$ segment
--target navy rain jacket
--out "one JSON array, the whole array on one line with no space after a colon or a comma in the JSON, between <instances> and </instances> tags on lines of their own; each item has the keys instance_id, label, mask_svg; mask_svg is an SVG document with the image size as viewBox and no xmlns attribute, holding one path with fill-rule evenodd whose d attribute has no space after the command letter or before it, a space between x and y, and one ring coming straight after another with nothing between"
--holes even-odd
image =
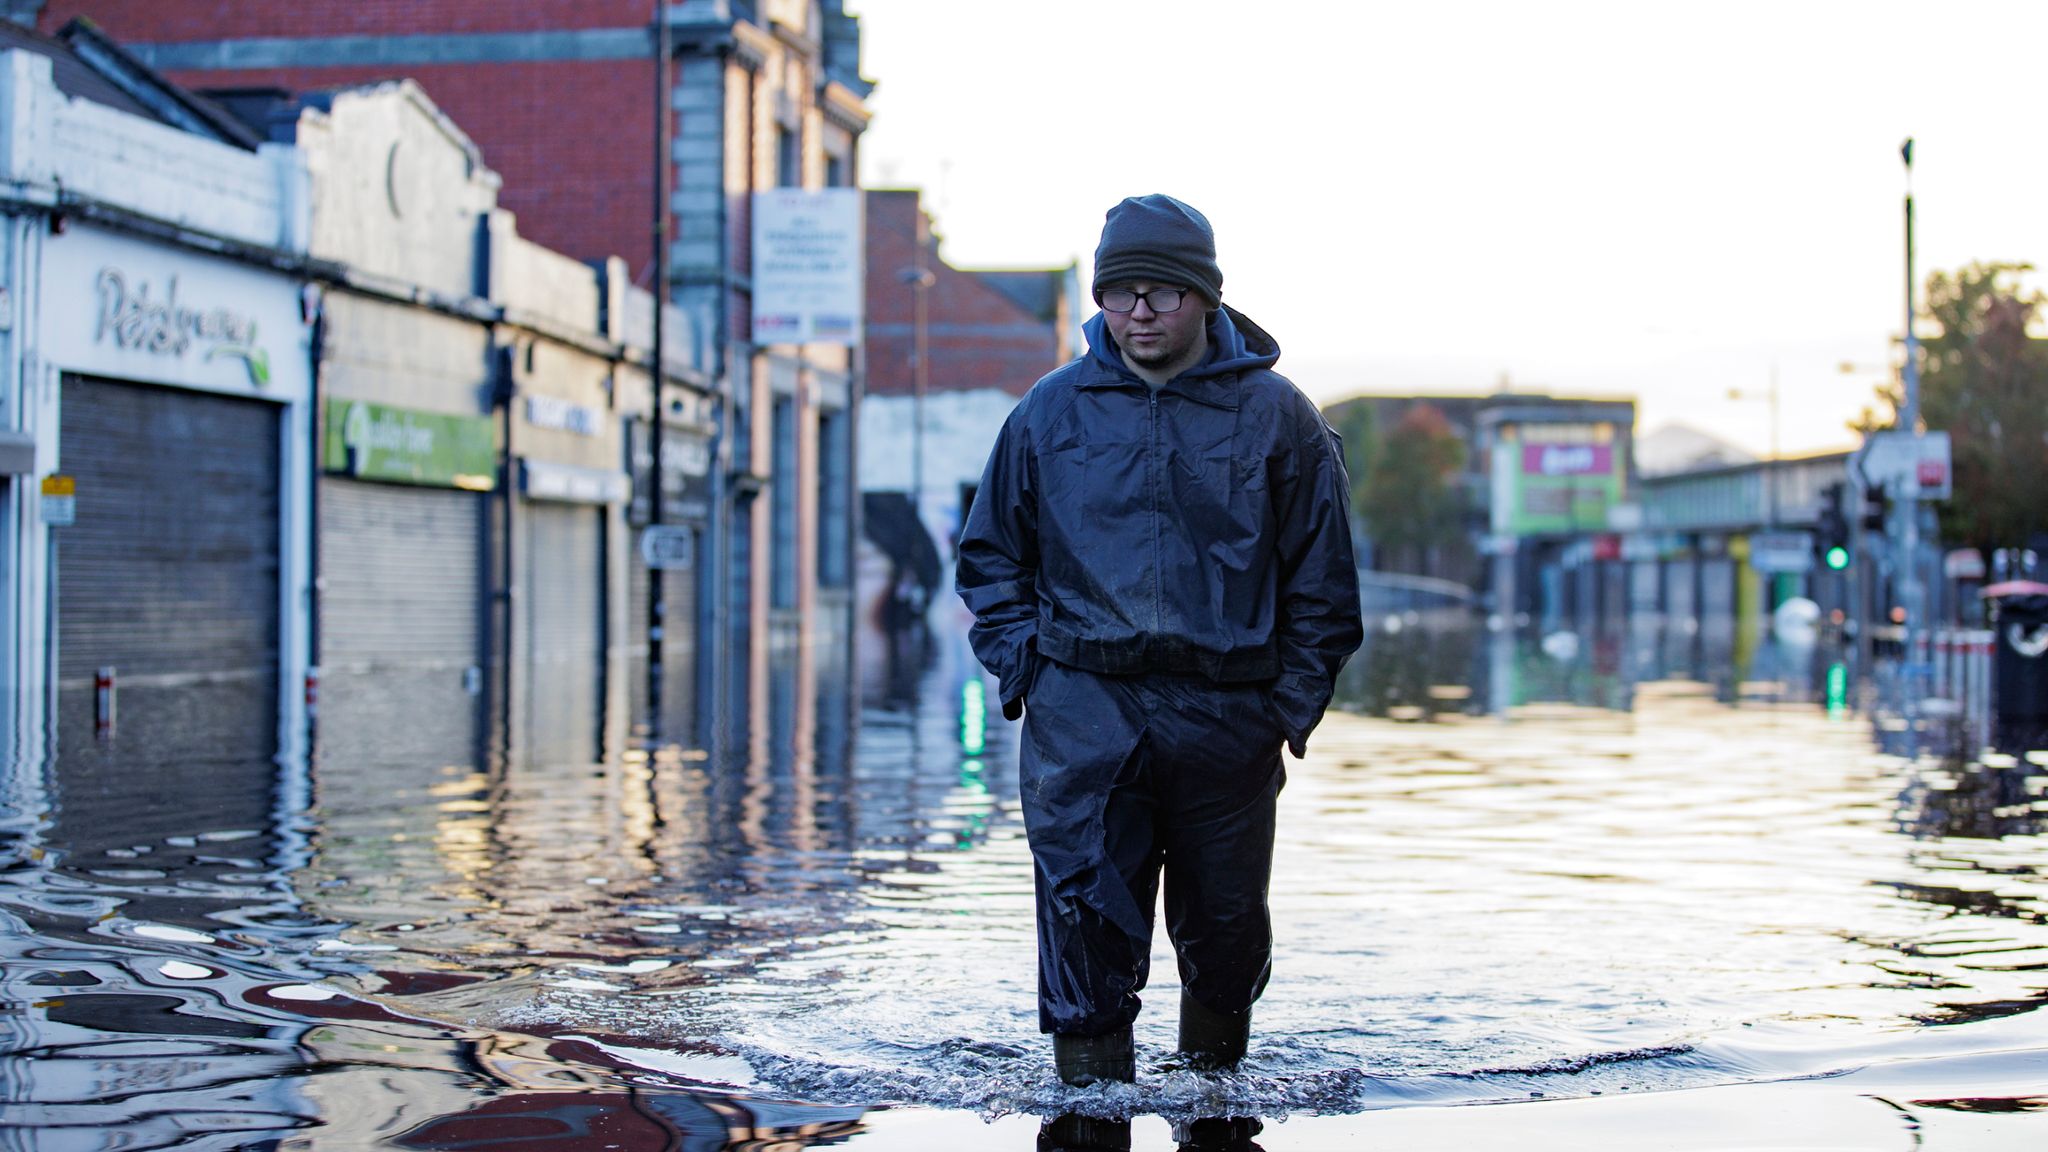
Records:
<instances>
[{"instance_id":1,"label":"navy rain jacket","mask_svg":"<svg viewBox=\"0 0 2048 1152\"><path fill-rule=\"evenodd\" d=\"M1039 380L1007 419L991 455L960 540L956 587L977 619L970 636L979 659L998 679L1005 716L1016 718L1040 657L1104 674L1199 673L1219 682L1269 682L1268 703L1297 758L1328 704L1337 671L1362 640L1359 591L1348 521L1348 487L1340 443L1312 402L1272 367L1280 352L1273 338L1227 305L1208 318L1209 357L1155 391L1126 366L1100 313L1085 326L1090 352Z\"/></svg>"}]
</instances>

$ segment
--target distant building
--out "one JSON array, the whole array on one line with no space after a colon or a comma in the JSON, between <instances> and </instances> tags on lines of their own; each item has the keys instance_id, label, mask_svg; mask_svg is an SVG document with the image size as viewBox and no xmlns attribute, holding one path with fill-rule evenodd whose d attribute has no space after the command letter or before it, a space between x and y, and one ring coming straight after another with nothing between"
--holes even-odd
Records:
<instances>
[{"instance_id":1,"label":"distant building","mask_svg":"<svg viewBox=\"0 0 2048 1152\"><path fill-rule=\"evenodd\" d=\"M687 361L704 367L717 403L708 411L711 490L698 518L693 582L665 620L664 644L681 641L706 655L696 714L726 728L788 732L843 670L852 609L853 447L860 359L844 344L753 344L752 193L770 189L852 187L869 85L859 74L860 27L837 0L688 0L656 6L640 0L537 4L425 0L400 5L318 0L280 6L219 4L213 0L55 0L11 6L48 28L86 12L130 45L137 57L184 83L245 104L275 93L331 90L411 78L504 177L498 205L536 243L594 265L622 255L630 284L652 285L656 107L673 109L671 197L666 218L673 298L686 318ZM654 12L663 13L673 55L671 90L657 94ZM402 176L409 156L388 156L386 167ZM649 644L649 623L639 621L635 648Z\"/></svg>"},{"instance_id":2,"label":"distant building","mask_svg":"<svg viewBox=\"0 0 2048 1152\"><path fill-rule=\"evenodd\" d=\"M861 404L860 482L868 512L868 537L884 550L911 551L927 556L892 555L898 574L913 573L920 583L936 579L938 557L949 555L1000 426L1018 400L1041 377L1078 353L1080 294L1076 265L1040 269L976 270L954 268L941 259L931 223L915 189L867 192L867 392ZM934 543L927 554L900 525L915 519Z\"/></svg>"},{"instance_id":3,"label":"distant building","mask_svg":"<svg viewBox=\"0 0 2048 1152\"><path fill-rule=\"evenodd\" d=\"M1850 595L1851 574L1829 570L1814 562L1812 534L1829 486L1847 482L1850 453L1833 452L1774 460L1719 463L1644 478L1641 485L1642 526L1623 541L1630 577L1628 606L1631 614L1694 623L1716 640L1732 643L1730 628L1767 619L1774 608L1795 595L1813 600L1825 611L1855 611ZM1875 557L1861 553L1854 560L1869 588L1884 580ZM1791 547L1763 548L1773 540ZM1844 510L1853 517L1858 512L1852 502Z\"/></svg>"},{"instance_id":4,"label":"distant building","mask_svg":"<svg viewBox=\"0 0 2048 1152\"><path fill-rule=\"evenodd\" d=\"M1666 424L1636 439L1636 463L1638 475L1646 478L1711 468L1724 467L1756 462L1757 456L1726 440L1688 425Z\"/></svg>"},{"instance_id":5,"label":"distant building","mask_svg":"<svg viewBox=\"0 0 2048 1152\"><path fill-rule=\"evenodd\" d=\"M1633 487L1634 400L1565 398L1519 392L1480 396L1361 396L1328 406L1334 421L1348 405L1370 405L1380 437L1399 426L1408 409L1425 404L1435 409L1466 446L1464 469L1457 482L1465 494L1471 563L1467 570L1428 573L1477 587L1489 586L1504 608L1514 612L1557 615L1581 597L1622 599L1620 572L1601 567L1620 563L1621 533L1629 530Z\"/></svg>"},{"instance_id":6,"label":"distant building","mask_svg":"<svg viewBox=\"0 0 2048 1152\"><path fill-rule=\"evenodd\" d=\"M1492 396L1477 414L1477 458L1487 477L1487 550L1493 558L1493 602L1498 610L1549 622L1573 612L1624 611L1627 586L1621 535L1640 526L1640 508L1635 503L1634 441L1635 405L1633 399L1577 399L1518 393Z\"/></svg>"}]
</instances>

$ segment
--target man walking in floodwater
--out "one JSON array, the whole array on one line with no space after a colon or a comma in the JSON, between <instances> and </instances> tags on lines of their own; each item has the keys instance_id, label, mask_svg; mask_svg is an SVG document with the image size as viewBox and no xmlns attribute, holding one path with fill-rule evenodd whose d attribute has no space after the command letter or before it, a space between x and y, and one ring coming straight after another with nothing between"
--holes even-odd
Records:
<instances>
[{"instance_id":1,"label":"man walking in floodwater","mask_svg":"<svg viewBox=\"0 0 2048 1152\"><path fill-rule=\"evenodd\" d=\"M1221 301L1223 280L1208 219L1176 198L1154 195L1125 199L1108 212L1095 260L1088 353L1039 380L1003 425L960 539L957 588L976 618L971 642L999 683L1005 717L1025 716L1019 760L1024 814L1036 872L1040 1029L1053 1034L1057 1073L1070 1085L1135 1078L1132 1024L1147 980L1154 902L1164 873L1166 918L1182 981L1179 1047L1187 1064L1208 1070L1234 1066L1246 1053L1251 1009L1270 975L1271 930L1267 899L1283 744L1298 757L1325 710L1340 666L1362 639L1341 446L1312 402L1273 369L1279 347L1262 329Z\"/></svg>"}]
</instances>

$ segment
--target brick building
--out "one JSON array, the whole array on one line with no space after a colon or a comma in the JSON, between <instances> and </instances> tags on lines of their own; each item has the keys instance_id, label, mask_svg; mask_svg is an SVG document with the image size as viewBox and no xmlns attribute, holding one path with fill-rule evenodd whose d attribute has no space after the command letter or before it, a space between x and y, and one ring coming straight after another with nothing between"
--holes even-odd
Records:
<instances>
[{"instance_id":1,"label":"brick building","mask_svg":"<svg viewBox=\"0 0 2048 1152\"><path fill-rule=\"evenodd\" d=\"M916 190L870 190L866 193L868 262L867 393L871 396L910 395L914 389L919 271L929 272L926 341L928 389L958 391L997 389L1020 397L1039 377L1075 355L1075 305L1064 282L1074 268L990 271L951 268L938 254L938 240Z\"/></svg>"},{"instance_id":2,"label":"brick building","mask_svg":"<svg viewBox=\"0 0 2048 1152\"><path fill-rule=\"evenodd\" d=\"M229 5L203 0L6 0L6 14L47 30L88 15L142 60L188 86L247 102L271 92L334 89L402 78L414 80L504 179L499 206L516 218L521 236L589 263L624 255L635 284L652 283L657 63L654 14L663 12L672 54L669 242L671 293L697 335L689 359L704 366L719 398L712 493L702 530L695 620L669 622L701 631L713 691L704 713L754 733L794 731L833 709L815 709L821 654L845 653L844 630L851 620L853 423L861 382L851 349L821 344L762 347L751 344L751 192L767 188L852 186L869 85L859 76L859 27L836 0L690 0L658 6L646 0L408 0L310 0L290 6Z\"/></svg>"},{"instance_id":3,"label":"brick building","mask_svg":"<svg viewBox=\"0 0 2048 1152\"><path fill-rule=\"evenodd\" d=\"M899 549L906 532L876 531L887 518L907 518L912 504L940 554L949 553L997 431L1012 408L1037 379L1077 354L1081 346L1077 265L1041 269L977 270L953 268L938 255L939 240L915 190L871 190L865 194L867 254L866 395L862 402L860 482L869 513L870 537ZM922 577L934 575L934 563L913 564L908 556L895 558L897 569L920 567Z\"/></svg>"}]
</instances>

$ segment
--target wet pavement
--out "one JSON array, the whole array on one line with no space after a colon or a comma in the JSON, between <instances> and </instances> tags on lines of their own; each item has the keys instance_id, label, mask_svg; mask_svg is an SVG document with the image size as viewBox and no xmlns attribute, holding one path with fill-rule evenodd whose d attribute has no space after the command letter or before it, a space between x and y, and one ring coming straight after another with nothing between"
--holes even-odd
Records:
<instances>
[{"instance_id":1,"label":"wet pavement","mask_svg":"<svg viewBox=\"0 0 2048 1152\"><path fill-rule=\"evenodd\" d=\"M1139 1146L1172 1147L1165 1121L1262 1116L1267 1149L1326 1147L1333 1124L1398 1107L1608 1098L1834 1074L1908 1052L1990 1062L1942 1098L1976 1119L2043 1111L2006 1081L2035 1074L1997 1053L2048 1050L2048 851L2039 837L2044 769L2024 758L1905 756L1882 750L1829 653L1693 627L1516 639L1454 617L1388 616L1346 673L1341 704L1290 771L1275 870L1276 968L1243 1070L1216 1078L1170 1069L1174 967L1159 940L1135 1087L1065 1089L1035 1028L1030 876L1016 797L1015 730L992 707L956 616L938 607L930 632L869 638L859 654L860 721L848 741L771 739L743 760L673 754L573 767L359 764L344 774L264 763L152 765L108 751L95 760L12 765L0 813L1 1147L748 1148L1030 1146L1042 1117L1142 1117Z\"/></svg>"}]
</instances>

